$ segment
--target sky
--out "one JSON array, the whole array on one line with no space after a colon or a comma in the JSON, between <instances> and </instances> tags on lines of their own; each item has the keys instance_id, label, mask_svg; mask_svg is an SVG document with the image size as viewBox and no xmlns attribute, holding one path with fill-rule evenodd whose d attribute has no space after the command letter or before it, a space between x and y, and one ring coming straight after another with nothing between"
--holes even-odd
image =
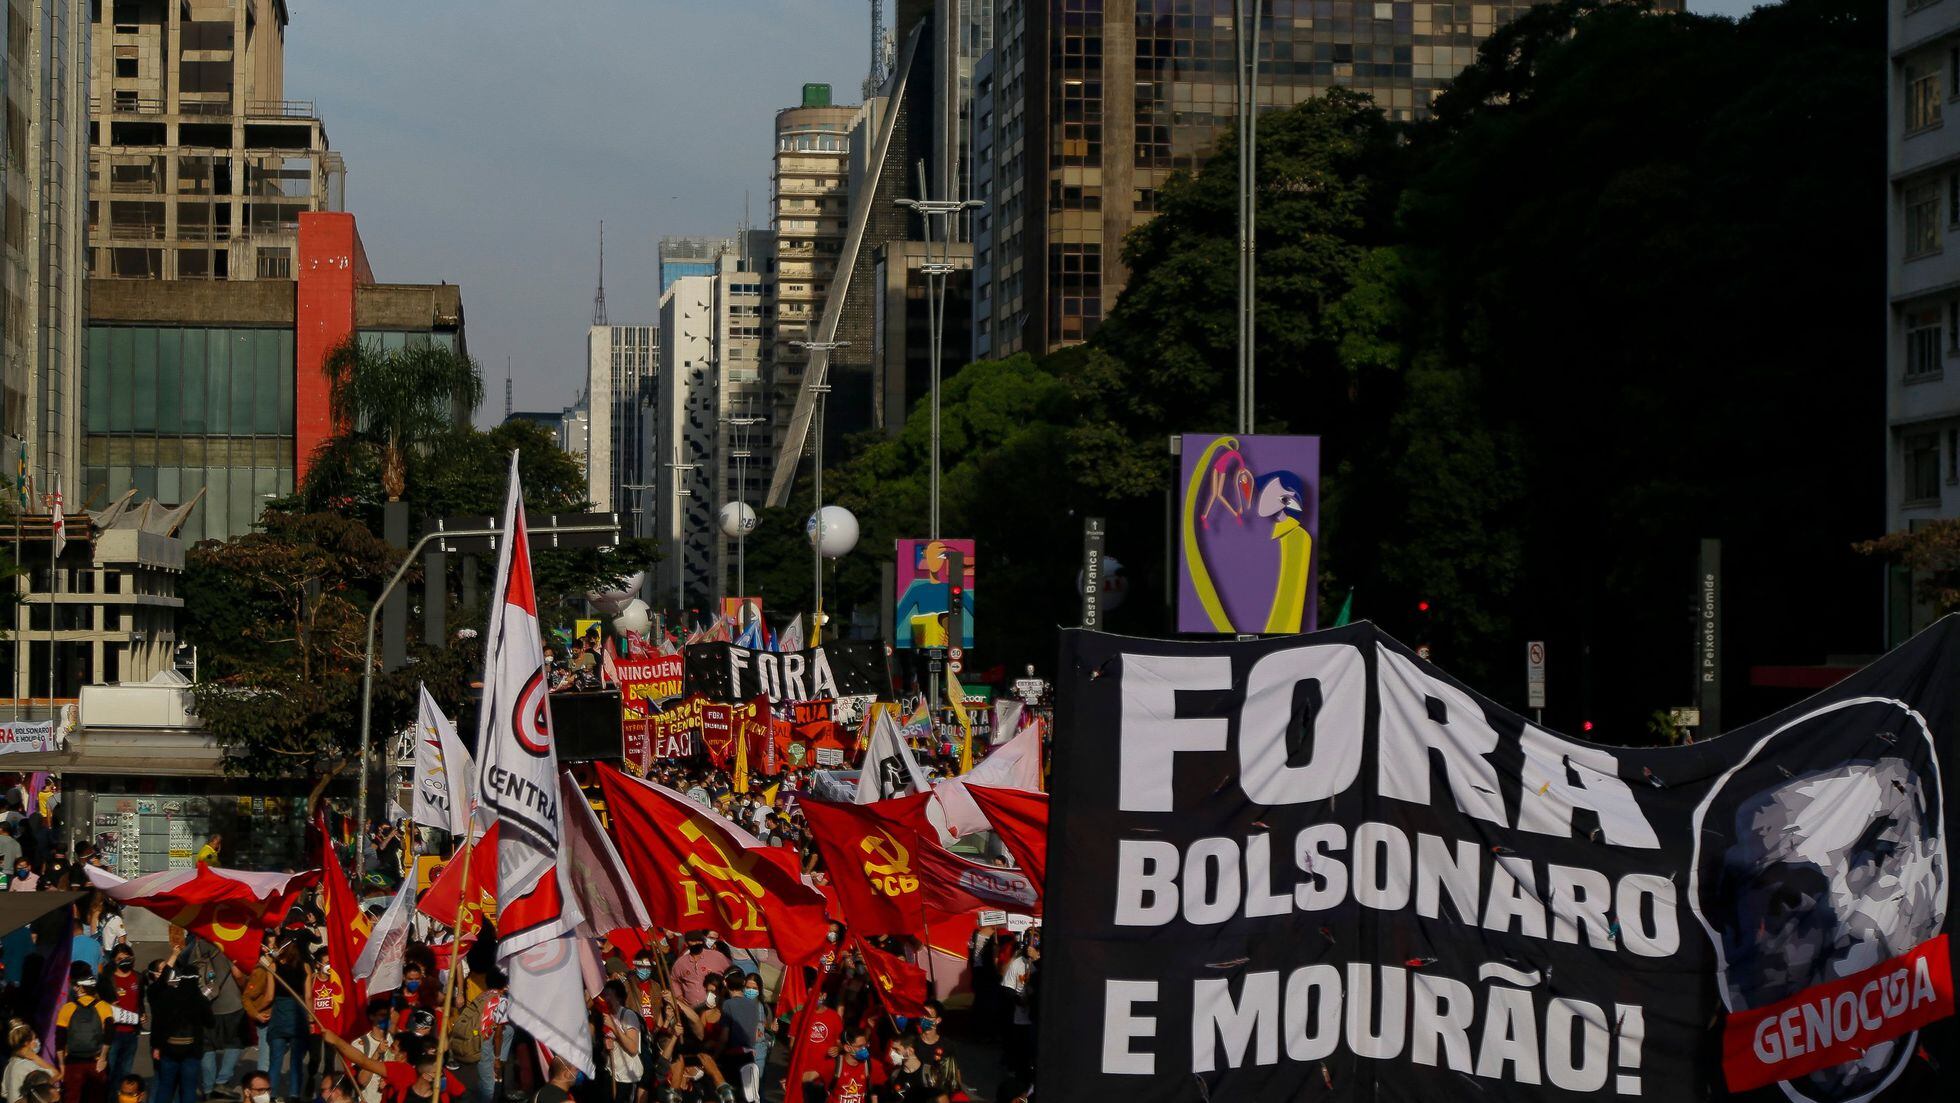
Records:
<instances>
[{"instance_id":1,"label":"sky","mask_svg":"<svg viewBox=\"0 0 1960 1103\"><path fill-rule=\"evenodd\" d=\"M830 82L836 103L856 102L868 64L868 0L450 0L295 0L286 48L285 98L313 101L347 167L346 195L377 279L386 282L452 282L462 287L469 348L483 366L487 393L479 424L501 421L506 357L518 410L558 410L574 401L584 376L584 340L597 278L598 224L605 220L607 315L613 324L657 322L656 242L661 235L732 235L747 212L754 225L766 225L774 113L799 103L804 82ZM1688 0L1696 12L1743 15L1756 0Z\"/></svg>"}]
</instances>

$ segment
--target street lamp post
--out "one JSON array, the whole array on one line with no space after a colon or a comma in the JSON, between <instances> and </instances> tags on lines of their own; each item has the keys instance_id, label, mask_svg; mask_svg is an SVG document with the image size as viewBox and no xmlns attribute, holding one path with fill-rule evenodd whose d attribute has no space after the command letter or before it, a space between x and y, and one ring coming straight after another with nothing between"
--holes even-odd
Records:
<instances>
[{"instance_id":1,"label":"street lamp post","mask_svg":"<svg viewBox=\"0 0 1960 1103\"><path fill-rule=\"evenodd\" d=\"M383 605L430 540L499 536L502 529L487 528L439 530L426 533L412 546L371 606L367 619L362 681L362 701L359 752L360 769L356 814L355 849L357 866L364 866L360 858L364 851L370 765L374 636L377 619ZM617 524L561 526L528 530L532 536L617 532Z\"/></svg>"},{"instance_id":2,"label":"street lamp post","mask_svg":"<svg viewBox=\"0 0 1960 1103\"><path fill-rule=\"evenodd\" d=\"M1251 434L1255 427L1255 295L1256 265L1256 100L1261 0L1234 0L1235 86L1238 111L1238 357L1237 429L1240 434Z\"/></svg>"},{"instance_id":3,"label":"street lamp post","mask_svg":"<svg viewBox=\"0 0 1960 1103\"><path fill-rule=\"evenodd\" d=\"M752 456L750 433L752 427L767 422L766 418L754 416L748 412L748 402L745 396L741 416L722 418L723 422L733 428L735 435L735 447L730 450L730 455L736 462L737 477L736 481L738 505L747 505L746 463ZM745 567L745 541L747 529L745 525L740 527L736 536L738 577L737 586L737 598L747 598Z\"/></svg>"},{"instance_id":4,"label":"street lamp post","mask_svg":"<svg viewBox=\"0 0 1960 1103\"><path fill-rule=\"evenodd\" d=\"M676 593L675 617L682 618L685 612L684 588L685 584L684 533L685 527L682 512L682 499L692 497L691 489L682 486L683 475L697 468L698 464L682 462L680 442L673 443L673 460L666 464L672 474L674 488L673 511L675 556L674 560Z\"/></svg>"},{"instance_id":5,"label":"street lamp post","mask_svg":"<svg viewBox=\"0 0 1960 1103\"><path fill-rule=\"evenodd\" d=\"M821 549L824 535L823 456L825 409L830 388L827 379L829 352L849 346L850 341L826 341L797 341L790 344L805 349L811 356L809 370L817 373L809 388L815 398L812 438L813 444L813 483L814 499L813 522L816 527L811 536L813 551L813 609L811 646L822 643L823 616L822 609L823 582Z\"/></svg>"},{"instance_id":6,"label":"street lamp post","mask_svg":"<svg viewBox=\"0 0 1960 1103\"><path fill-rule=\"evenodd\" d=\"M940 538L941 462L941 388L943 331L947 277L957 268L950 260L950 248L955 228L953 216L985 206L981 200L900 199L895 202L919 215L923 224L927 259L919 268L928 280L930 387L930 437L928 534L931 539ZM934 218L941 219L938 258L932 256ZM921 196L926 193L926 178L922 161L918 170Z\"/></svg>"}]
</instances>

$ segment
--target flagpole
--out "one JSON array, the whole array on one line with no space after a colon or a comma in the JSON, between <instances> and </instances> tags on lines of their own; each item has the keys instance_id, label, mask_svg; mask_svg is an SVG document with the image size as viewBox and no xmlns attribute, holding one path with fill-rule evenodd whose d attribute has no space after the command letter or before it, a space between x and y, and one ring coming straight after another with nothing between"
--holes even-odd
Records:
<instances>
[{"instance_id":1,"label":"flagpole","mask_svg":"<svg viewBox=\"0 0 1960 1103\"><path fill-rule=\"evenodd\" d=\"M455 919L452 926L451 959L447 971L442 998L442 1014L438 1023L438 1039L436 1051L439 1088L446 1070L444 1061L447 1045L447 1035L457 971L463 956L461 929L467 906L467 899L471 889L470 870L476 842L475 837L466 837Z\"/></svg>"},{"instance_id":2,"label":"flagpole","mask_svg":"<svg viewBox=\"0 0 1960 1103\"><path fill-rule=\"evenodd\" d=\"M48 700L50 727L50 741L54 738L55 729L59 726L55 699L58 646L57 637L59 577L58 558L63 534L59 531L58 516L60 509L60 484L57 478L54 482L53 497L50 502L50 588L48 597L49 609L49 637Z\"/></svg>"}]
</instances>

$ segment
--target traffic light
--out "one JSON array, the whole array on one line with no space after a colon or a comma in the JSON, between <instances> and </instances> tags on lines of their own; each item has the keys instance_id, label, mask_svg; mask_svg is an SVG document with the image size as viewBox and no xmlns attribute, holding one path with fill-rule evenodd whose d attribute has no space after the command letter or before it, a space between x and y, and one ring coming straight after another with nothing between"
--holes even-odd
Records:
<instances>
[{"instance_id":1,"label":"traffic light","mask_svg":"<svg viewBox=\"0 0 1960 1103\"><path fill-rule=\"evenodd\" d=\"M947 633L949 646L964 646L964 620L963 611L965 598L964 583L964 553L958 550L949 550L947 554L948 604Z\"/></svg>"},{"instance_id":2,"label":"traffic light","mask_svg":"<svg viewBox=\"0 0 1960 1103\"><path fill-rule=\"evenodd\" d=\"M1419 612L1424 613L1429 612L1431 607L1429 601L1425 600L1418 600L1417 608Z\"/></svg>"}]
</instances>

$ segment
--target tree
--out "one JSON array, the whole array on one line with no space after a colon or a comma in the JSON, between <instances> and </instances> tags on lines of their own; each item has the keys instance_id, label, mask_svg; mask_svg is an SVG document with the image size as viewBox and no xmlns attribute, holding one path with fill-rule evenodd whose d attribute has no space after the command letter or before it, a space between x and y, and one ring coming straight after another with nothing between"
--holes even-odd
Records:
<instances>
[{"instance_id":1,"label":"tree","mask_svg":"<svg viewBox=\"0 0 1960 1103\"><path fill-rule=\"evenodd\" d=\"M329 352L323 367L328 379L330 411L348 440L327 447L365 446L378 454L380 482L389 501L399 501L405 492L409 454L467 420L484 396L480 368L471 358L435 343L385 351L353 334Z\"/></svg>"},{"instance_id":2,"label":"tree","mask_svg":"<svg viewBox=\"0 0 1960 1103\"><path fill-rule=\"evenodd\" d=\"M332 513L294 514L267 512L261 530L199 545L188 554L183 582L185 638L199 646L203 678L193 689L198 714L225 752L227 768L273 775L303 775L351 756L353 733L358 731L358 686L368 602L364 595L393 569L395 558L388 546L357 521Z\"/></svg>"}]
</instances>

